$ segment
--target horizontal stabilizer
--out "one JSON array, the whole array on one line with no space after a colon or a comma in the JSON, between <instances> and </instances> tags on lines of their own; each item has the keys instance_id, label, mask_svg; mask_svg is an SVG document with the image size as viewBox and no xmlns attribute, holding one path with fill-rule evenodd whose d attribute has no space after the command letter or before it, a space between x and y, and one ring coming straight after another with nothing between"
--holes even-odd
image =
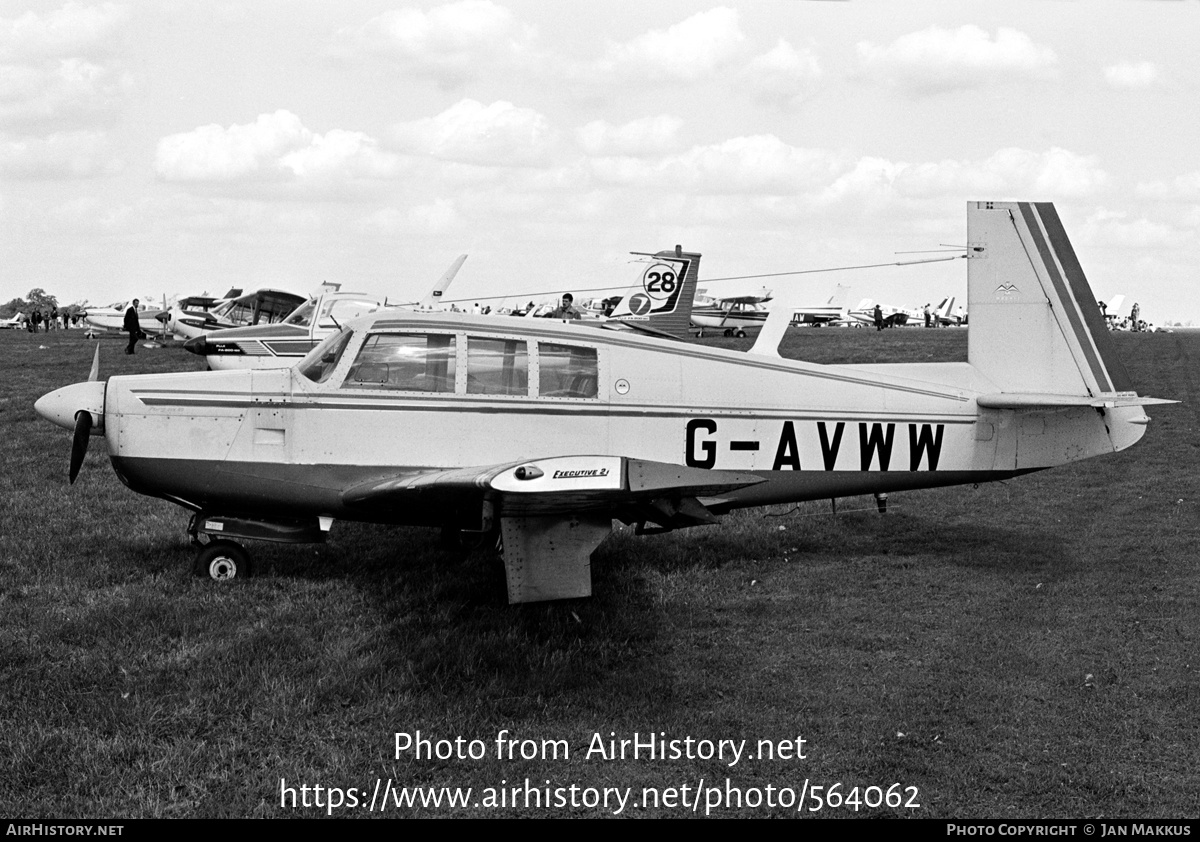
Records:
<instances>
[{"instance_id":1,"label":"horizontal stabilizer","mask_svg":"<svg viewBox=\"0 0 1200 842\"><path fill-rule=\"evenodd\" d=\"M1097 408L1178 403L1178 401L1138 396L1135 392L1116 392L1102 393L1095 396L1040 393L1010 393L1006 392L979 396L976 400L978 406L989 409L1025 410L1039 408L1093 407Z\"/></svg>"}]
</instances>

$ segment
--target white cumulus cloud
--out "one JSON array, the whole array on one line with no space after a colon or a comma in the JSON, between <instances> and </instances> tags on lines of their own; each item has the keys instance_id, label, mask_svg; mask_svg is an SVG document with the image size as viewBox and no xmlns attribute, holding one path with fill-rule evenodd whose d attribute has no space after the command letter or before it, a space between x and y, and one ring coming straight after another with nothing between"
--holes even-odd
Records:
<instances>
[{"instance_id":1,"label":"white cumulus cloud","mask_svg":"<svg viewBox=\"0 0 1200 842\"><path fill-rule=\"evenodd\" d=\"M660 154L674 150L678 145L678 133L683 124L682 120L669 114L638 119L619 126L612 125L602 120L593 121L577 130L577 138L584 151L593 156L609 156L613 155L639 157Z\"/></svg>"},{"instance_id":2,"label":"white cumulus cloud","mask_svg":"<svg viewBox=\"0 0 1200 842\"><path fill-rule=\"evenodd\" d=\"M399 167L397 156L381 151L373 139L360 132L333 130L323 135L315 133L303 126L298 116L286 110L279 110L271 114L261 114L254 123L224 127L213 124L199 127L189 132L166 136L159 141L156 153L155 168L160 177L168 181L227 182L246 180L290 180L380 178L395 174Z\"/></svg>"},{"instance_id":3,"label":"white cumulus cloud","mask_svg":"<svg viewBox=\"0 0 1200 842\"><path fill-rule=\"evenodd\" d=\"M652 161L642 161L631 158L599 158L591 167L597 179L608 182L713 194L784 195L813 188L828 182L836 173L837 161L830 153L790 146L772 134L734 138L715 144L693 147L681 153Z\"/></svg>"},{"instance_id":4,"label":"white cumulus cloud","mask_svg":"<svg viewBox=\"0 0 1200 842\"><path fill-rule=\"evenodd\" d=\"M1005 148L980 161L945 161L902 166L896 171L895 184L901 194L914 197L968 195L980 198L999 199L1041 197L1065 198L1093 194L1108 184L1109 177L1095 156L1083 156L1055 147L1043 152L1014 148Z\"/></svg>"},{"instance_id":5,"label":"white cumulus cloud","mask_svg":"<svg viewBox=\"0 0 1200 842\"><path fill-rule=\"evenodd\" d=\"M709 76L738 56L747 38L741 30L737 11L726 7L718 7L706 12L698 13L664 30L650 30L622 44L610 44L599 69L624 75L632 75L650 79L692 82Z\"/></svg>"},{"instance_id":6,"label":"white cumulus cloud","mask_svg":"<svg viewBox=\"0 0 1200 842\"><path fill-rule=\"evenodd\" d=\"M0 18L0 58L12 60L45 57L57 58L88 55L106 49L108 40L128 16L128 9L123 4L107 3L91 6L70 2L59 9L40 15L30 11L16 18Z\"/></svg>"},{"instance_id":7,"label":"white cumulus cloud","mask_svg":"<svg viewBox=\"0 0 1200 842\"><path fill-rule=\"evenodd\" d=\"M1139 196L1155 199L1161 199L1192 202L1200 202L1200 170L1180 175L1169 181L1156 181L1139 183L1136 189Z\"/></svg>"},{"instance_id":8,"label":"white cumulus cloud","mask_svg":"<svg viewBox=\"0 0 1200 842\"><path fill-rule=\"evenodd\" d=\"M555 144L555 135L547 119L536 110L514 106L511 102L499 101L486 105L472 99L464 99L436 116L399 124L393 129L393 137L405 151L447 161L487 166L544 166L552 154Z\"/></svg>"},{"instance_id":9,"label":"white cumulus cloud","mask_svg":"<svg viewBox=\"0 0 1200 842\"><path fill-rule=\"evenodd\" d=\"M784 107L797 103L810 93L815 82L821 78L822 72L817 57L810 52L798 50L781 37L773 49L754 58L739 75L740 80L757 100Z\"/></svg>"},{"instance_id":10,"label":"white cumulus cloud","mask_svg":"<svg viewBox=\"0 0 1200 842\"><path fill-rule=\"evenodd\" d=\"M389 10L359 26L346 28L337 33L337 52L349 56L362 51L367 51L394 61L409 72L451 87L479 74L481 70L498 62L518 60L530 52L535 35L533 28L519 23L509 10L488 0L465 0L432 8L427 11L411 7Z\"/></svg>"},{"instance_id":11,"label":"white cumulus cloud","mask_svg":"<svg viewBox=\"0 0 1200 842\"><path fill-rule=\"evenodd\" d=\"M921 92L930 92L973 87L991 80L1002 80L1014 76L1036 76L1054 67L1058 56L1048 47L1035 44L1028 35L1010 28L1000 27L994 37L975 25L965 25L953 30L936 26L902 36L884 47L865 41L857 45L859 57L867 72L881 77L892 83Z\"/></svg>"},{"instance_id":12,"label":"white cumulus cloud","mask_svg":"<svg viewBox=\"0 0 1200 842\"><path fill-rule=\"evenodd\" d=\"M0 173L13 178L46 178L51 179L82 178L116 171L121 164L108 153L103 134L95 132L64 132L52 134L44 138L23 138L0 142Z\"/></svg>"}]
</instances>

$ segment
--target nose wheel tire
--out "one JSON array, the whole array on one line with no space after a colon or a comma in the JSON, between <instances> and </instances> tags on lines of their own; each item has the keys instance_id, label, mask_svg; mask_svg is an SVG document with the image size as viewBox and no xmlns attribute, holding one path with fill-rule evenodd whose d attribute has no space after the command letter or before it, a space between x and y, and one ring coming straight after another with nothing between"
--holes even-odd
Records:
<instances>
[{"instance_id":1,"label":"nose wheel tire","mask_svg":"<svg viewBox=\"0 0 1200 842\"><path fill-rule=\"evenodd\" d=\"M214 540L200 549L196 556L195 565L195 574L219 582L237 581L250 578L252 573L249 555L242 546L232 541L224 540Z\"/></svg>"}]
</instances>

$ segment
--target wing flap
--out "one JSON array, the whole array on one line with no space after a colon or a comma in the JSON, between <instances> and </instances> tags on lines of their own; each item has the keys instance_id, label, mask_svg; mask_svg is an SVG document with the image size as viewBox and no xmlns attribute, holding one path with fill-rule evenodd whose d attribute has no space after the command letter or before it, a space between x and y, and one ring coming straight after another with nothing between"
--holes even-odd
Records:
<instances>
[{"instance_id":1,"label":"wing flap","mask_svg":"<svg viewBox=\"0 0 1200 842\"><path fill-rule=\"evenodd\" d=\"M1005 409L1016 410L1046 408L1092 407L1096 408L1151 405L1177 403L1177 401L1138 396L1135 392L1105 392L1094 396L1084 395L1069 395L1046 393L1027 393L1004 392L979 396L975 399L978 406L989 409Z\"/></svg>"},{"instance_id":2,"label":"wing flap","mask_svg":"<svg viewBox=\"0 0 1200 842\"><path fill-rule=\"evenodd\" d=\"M343 490L342 499L348 506L381 507L400 505L417 495L432 494L450 497L487 496L497 501L503 514L538 515L618 509L662 499L712 497L765 480L755 474L710 470L618 456L580 456L553 457L494 465L401 473L360 483Z\"/></svg>"}]
</instances>

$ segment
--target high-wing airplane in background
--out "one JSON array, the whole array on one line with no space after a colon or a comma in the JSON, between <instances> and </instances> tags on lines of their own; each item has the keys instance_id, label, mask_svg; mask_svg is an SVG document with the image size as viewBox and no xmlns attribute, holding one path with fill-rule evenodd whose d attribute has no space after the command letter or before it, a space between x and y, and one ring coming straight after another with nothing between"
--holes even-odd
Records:
<instances>
[{"instance_id":1,"label":"high-wing airplane in background","mask_svg":"<svg viewBox=\"0 0 1200 842\"><path fill-rule=\"evenodd\" d=\"M772 300L770 291L764 289L760 295L745 295L720 298L707 296L701 293L692 309L691 322L698 330L698 336L702 338L706 329L721 330L726 337L734 336L745 337L747 330L758 329L765 324L768 314L768 308L764 305Z\"/></svg>"},{"instance_id":2,"label":"high-wing airplane in background","mask_svg":"<svg viewBox=\"0 0 1200 842\"><path fill-rule=\"evenodd\" d=\"M275 289L261 289L242 294L241 290L232 290L227 298L214 304L211 310L188 309L177 305L170 308L162 321L167 329L178 339L190 339L214 331L261 324L273 324L281 321L305 301L305 297L297 294Z\"/></svg>"},{"instance_id":3,"label":"high-wing airplane in background","mask_svg":"<svg viewBox=\"0 0 1200 842\"><path fill-rule=\"evenodd\" d=\"M189 509L198 571L217 580L243 577L251 570L243 539L297 543L323 541L336 520L437 526L491 540L500 537L511 603L578 597L591 594L590 556L619 519L646 533L708 524L736 508L1003 479L1131 447L1149 422L1142 405L1161 402L1135 393L1053 204L973 202L968 205L970 325L967 362L822 366L778 357L777 346L793 315L787 306L775 309L750 353L586 327L579 322L383 310L342 327L292 369L120 376L66 386L40 398L35 408L45 418L74 431L69 476L77 475L91 434L104 436L115 471L130 489Z\"/></svg>"},{"instance_id":4,"label":"high-wing airplane in background","mask_svg":"<svg viewBox=\"0 0 1200 842\"><path fill-rule=\"evenodd\" d=\"M325 290L302 304L279 323L255 325L203 333L184 342L185 349L206 358L209 368L215 370L288 367L296 363L326 337L351 320L386 305L386 298L366 293L341 292L338 285L328 285ZM437 306L440 298L466 260L467 254L459 256L419 302L393 305L397 307L428 309Z\"/></svg>"}]
</instances>

